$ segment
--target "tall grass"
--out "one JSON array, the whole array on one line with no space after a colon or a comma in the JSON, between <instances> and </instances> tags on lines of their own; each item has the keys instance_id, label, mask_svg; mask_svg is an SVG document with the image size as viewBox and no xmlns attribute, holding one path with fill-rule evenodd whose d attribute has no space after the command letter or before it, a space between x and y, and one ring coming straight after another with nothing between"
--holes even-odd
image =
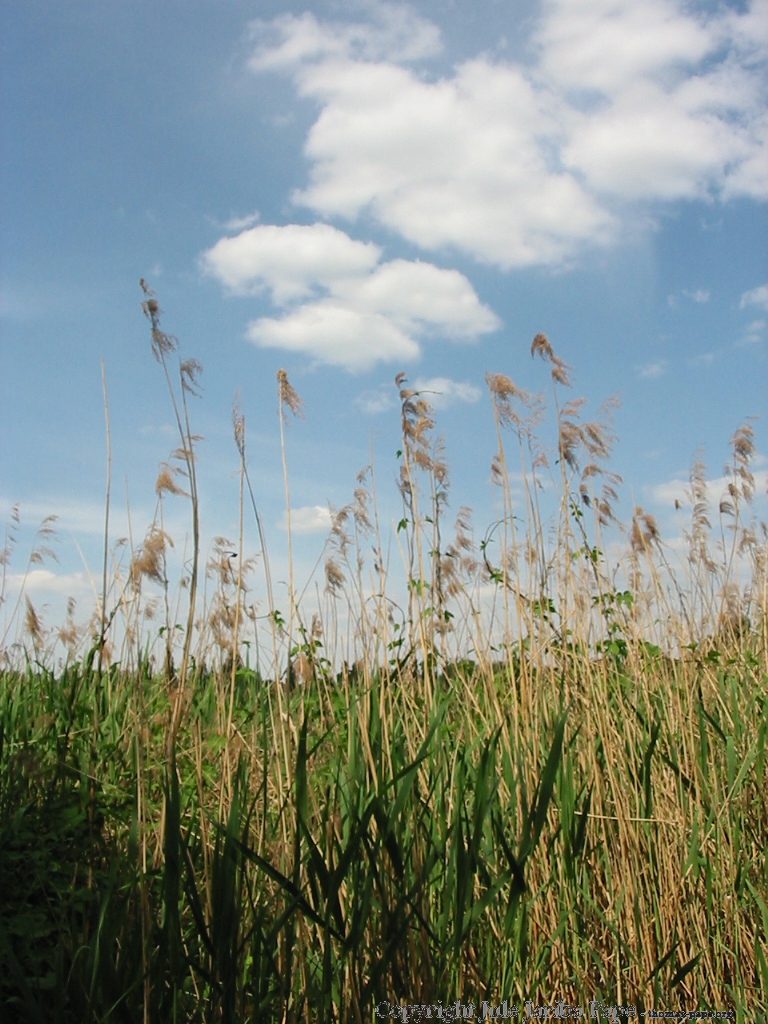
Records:
<instances>
[{"instance_id":1,"label":"tall grass","mask_svg":"<svg viewBox=\"0 0 768 1024\"><path fill-rule=\"evenodd\" d=\"M15 649L5 641L0 697L0 999L5 1019L37 1021L372 1021L380 1004L422 1004L555 1003L734 1010L739 1021L765 1020L768 980L766 545L752 511L754 443L749 422L736 432L716 533L702 468L693 466L684 562L676 564L651 514L638 507L625 529L613 519L619 482L608 466L613 437L608 406L594 422L581 419L581 401L564 398L570 372L542 334L532 345L551 370L557 436L551 453L540 443L541 401L498 372L487 377L497 442L490 466L502 514L475 546L467 508L447 527L448 470L429 403L400 376L402 517L394 531L402 555L405 601L384 557L372 465L360 476L351 505L336 512L325 555L326 599L308 622L291 574L287 621L274 605L266 544L245 457L245 420L236 408L232 422L241 475L237 559L223 540L207 563L214 594L198 593L199 499L189 401L199 366L182 360L177 389L171 366L177 342L161 330L158 302L145 285L144 306L178 426L180 446L157 478L158 515L96 612L93 646L82 650L71 619L58 632L71 655L57 670L46 630L29 601ZM162 505L168 494L185 494L191 509L194 557L180 597L169 587ZM266 598L266 642L252 653L244 638L255 614L244 588L253 568L243 557L242 526L246 490L259 531ZM160 594L164 615L162 668L156 667L141 627L148 585ZM279 416L301 407L284 371L278 377ZM47 522L29 562L41 557L51 532ZM285 436L281 435L288 518L290 507ZM513 461L520 474L521 494L510 485ZM352 642L335 635L347 620Z\"/></svg>"}]
</instances>

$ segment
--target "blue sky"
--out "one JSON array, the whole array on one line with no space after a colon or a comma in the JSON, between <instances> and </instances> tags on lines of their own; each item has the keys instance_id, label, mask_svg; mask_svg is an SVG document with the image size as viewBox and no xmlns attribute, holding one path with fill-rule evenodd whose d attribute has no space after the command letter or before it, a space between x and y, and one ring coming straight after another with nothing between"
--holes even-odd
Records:
<instances>
[{"instance_id":1,"label":"blue sky","mask_svg":"<svg viewBox=\"0 0 768 1024\"><path fill-rule=\"evenodd\" d=\"M682 3L671 0L434 1L401 5L374 1L306 3L191 0L6 0L2 15L0 509L6 522L18 502L23 523L5 587L14 595L38 520L57 514L57 560L36 568L26 585L53 621L70 593L86 618L92 602L87 569L99 576L105 459L100 363L104 361L111 419L114 541L129 531L138 544L154 514L154 477L175 444L162 372L152 359L138 281L143 276L159 295L164 325L203 366L202 399L194 402L205 539L237 532L237 454L231 437L231 406L236 389L245 415L249 466L280 578L285 538L275 374L283 366L305 403L305 419L290 423L287 437L299 570L308 579L329 521L318 509L351 501L357 473L373 456L382 515L398 518L396 372L433 392L451 471L451 509L471 505L480 537L498 505L488 472L495 441L484 373L503 372L528 391L549 391L548 370L529 355L532 336L542 330L573 371L573 394L585 396L590 413L610 394L619 394L613 468L623 476L622 509L639 502L675 534L674 499L700 446L712 477L720 477L733 430L754 414L758 492L765 496L768 307L766 105L768 2ZM166 522L181 552L190 517L181 498L167 501ZM246 545L258 546L250 523Z\"/></svg>"}]
</instances>

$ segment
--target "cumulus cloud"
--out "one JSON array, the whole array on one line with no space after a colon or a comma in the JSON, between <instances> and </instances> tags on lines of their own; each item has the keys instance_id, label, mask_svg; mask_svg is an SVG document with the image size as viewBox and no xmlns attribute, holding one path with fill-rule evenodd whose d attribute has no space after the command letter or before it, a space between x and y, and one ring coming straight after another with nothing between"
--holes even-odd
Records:
<instances>
[{"instance_id":1,"label":"cumulus cloud","mask_svg":"<svg viewBox=\"0 0 768 1024\"><path fill-rule=\"evenodd\" d=\"M277 348L296 353L304 352L320 363L341 366L352 371L363 371L371 368L379 361L411 361L417 357L420 350L416 341L407 335L386 317L378 314L361 313L331 300L308 304L281 318L262 318L249 324L247 335L259 346Z\"/></svg>"},{"instance_id":2,"label":"cumulus cloud","mask_svg":"<svg viewBox=\"0 0 768 1024\"><path fill-rule=\"evenodd\" d=\"M585 178L587 185L604 199L655 200L741 195L766 196L765 181L756 177L752 162L760 160L765 148L765 105L754 41L747 41L743 31L757 6L767 10L763 0L757 0L743 17L732 11L713 14L670 0L555 0L549 3L537 35L540 57L539 69L557 95L566 139L560 154L565 165Z\"/></svg>"},{"instance_id":3,"label":"cumulus cloud","mask_svg":"<svg viewBox=\"0 0 768 1024\"><path fill-rule=\"evenodd\" d=\"M310 165L308 185L294 194L293 200L327 216L354 218L364 211L417 245L430 250L454 247L502 268L567 262L585 245L611 243L638 202L662 202L685 198L766 197L765 159L766 107L762 77L767 49L768 0L752 0L744 10L699 8L674 0L543 0L530 39L531 60L526 64L506 62L483 55L461 62L445 77L433 78L405 64L431 56L439 47L438 29L406 8L372 3L367 22L319 22L314 15L288 16L255 25L254 71L278 70L291 76L300 95L317 103L320 110L304 147Z\"/></svg>"},{"instance_id":4,"label":"cumulus cloud","mask_svg":"<svg viewBox=\"0 0 768 1024\"><path fill-rule=\"evenodd\" d=\"M253 227L234 236L220 239L202 258L203 269L217 278L234 294L248 294L268 289L278 304L310 295L318 288L328 287L333 281L345 276L359 274L374 267L379 262L380 250L375 244L356 241L341 231L327 224L302 225L290 224L285 226L263 225Z\"/></svg>"},{"instance_id":5,"label":"cumulus cloud","mask_svg":"<svg viewBox=\"0 0 768 1024\"><path fill-rule=\"evenodd\" d=\"M679 61L693 67L709 52L711 44L707 30L697 19L685 14L676 4L660 0L550 0L544 7L544 17L534 37L540 49L540 66L551 78L573 88L594 90L610 94L633 83L639 78L658 74Z\"/></svg>"},{"instance_id":6,"label":"cumulus cloud","mask_svg":"<svg viewBox=\"0 0 768 1024\"><path fill-rule=\"evenodd\" d=\"M756 305L764 309L768 312L768 283L742 293L740 304L740 309L744 309L749 306Z\"/></svg>"},{"instance_id":7,"label":"cumulus cloud","mask_svg":"<svg viewBox=\"0 0 768 1024\"><path fill-rule=\"evenodd\" d=\"M500 326L495 314L481 303L469 280L456 270L440 268L430 263L397 259L380 264L380 247L351 239L347 234L326 224L292 226L261 225L221 240L202 257L202 267L232 292L242 294L268 292L276 305L284 307L279 316L264 316L250 323L246 335L257 345L308 354L316 362L341 366L352 371L363 371L382 361L413 361L420 353L420 340L437 336L454 340L469 340Z\"/></svg>"},{"instance_id":8,"label":"cumulus cloud","mask_svg":"<svg viewBox=\"0 0 768 1024\"><path fill-rule=\"evenodd\" d=\"M294 194L294 201L325 214L353 218L368 208L379 221L421 247L434 250L453 246L502 267L561 262L585 238L608 240L614 221L572 174L550 165L545 154L560 129L536 86L518 69L477 59L460 66L451 80L424 81L411 71L392 64L347 62L343 66L320 64L301 70L300 91L321 101L324 107L308 138L305 151L311 162L310 186Z\"/></svg>"}]
</instances>

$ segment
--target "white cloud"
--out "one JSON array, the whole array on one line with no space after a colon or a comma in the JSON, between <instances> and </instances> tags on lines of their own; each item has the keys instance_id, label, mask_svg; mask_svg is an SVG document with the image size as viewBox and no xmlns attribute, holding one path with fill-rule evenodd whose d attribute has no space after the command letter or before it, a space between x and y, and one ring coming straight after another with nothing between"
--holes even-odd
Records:
<instances>
[{"instance_id":1,"label":"white cloud","mask_svg":"<svg viewBox=\"0 0 768 1024\"><path fill-rule=\"evenodd\" d=\"M202 267L237 294L270 290L274 302L289 308L279 316L264 316L250 323L246 334L257 345L308 354L315 362L341 366L354 372L370 369L378 362L411 361L420 355L420 339L438 336L456 340L470 340L499 326L498 317L481 303L470 282L456 270L440 268L430 263L397 259L379 265L381 251L377 245L359 242L327 224L254 227L232 238L223 238L202 257Z\"/></svg>"},{"instance_id":2,"label":"white cloud","mask_svg":"<svg viewBox=\"0 0 768 1024\"><path fill-rule=\"evenodd\" d=\"M58 572L40 567L31 569L28 573L8 573L5 582L7 603L4 608L5 616L0 625L0 637L5 632L7 643L21 638L25 614L25 602L19 599L23 592L31 602L44 630L62 625L66 618L68 601L73 598L76 603L76 615L78 619L89 616L99 603L86 571Z\"/></svg>"},{"instance_id":3,"label":"white cloud","mask_svg":"<svg viewBox=\"0 0 768 1024\"><path fill-rule=\"evenodd\" d=\"M427 379L418 378L409 386L423 394L434 408L439 409L445 408L457 402L474 403L478 401L481 395L481 389L468 382L456 381L445 377L439 376Z\"/></svg>"},{"instance_id":4,"label":"white cloud","mask_svg":"<svg viewBox=\"0 0 768 1024\"><path fill-rule=\"evenodd\" d=\"M760 142L727 116L727 111L715 109L727 102L697 102L684 85L673 92L656 82L641 81L614 97L606 109L584 114L573 113L568 118L571 137L562 152L564 163L577 174L583 174L593 190L607 200L613 197L623 200L663 200L705 198L729 188L733 193L758 193L751 187L739 188L730 178L732 166L737 166L751 155Z\"/></svg>"},{"instance_id":5,"label":"white cloud","mask_svg":"<svg viewBox=\"0 0 768 1024\"><path fill-rule=\"evenodd\" d=\"M552 0L545 5L545 16L535 38L540 49L542 69L554 80L577 89L591 89L609 94L628 86L641 77L658 74L679 61L693 66L708 53L711 45L709 34L697 20L682 13L675 4L656 0Z\"/></svg>"},{"instance_id":6,"label":"white cloud","mask_svg":"<svg viewBox=\"0 0 768 1024\"><path fill-rule=\"evenodd\" d=\"M331 300L307 304L279 319L266 317L250 323L247 336L259 346L278 348L291 352L306 353L319 363L341 366L354 372L368 370L380 361L409 361L418 357L420 349L416 341L409 337L388 318L379 314L363 313L350 309Z\"/></svg>"},{"instance_id":7,"label":"white cloud","mask_svg":"<svg viewBox=\"0 0 768 1024\"><path fill-rule=\"evenodd\" d=\"M305 534L330 531L332 523L331 511L326 507L320 506L305 506L291 509L291 531L300 534ZM280 525L282 529L286 529L286 518L284 513Z\"/></svg>"},{"instance_id":8,"label":"white cloud","mask_svg":"<svg viewBox=\"0 0 768 1024\"><path fill-rule=\"evenodd\" d=\"M381 313L404 327L419 323L427 330L433 329L457 338L470 337L496 329L500 325L497 317L486 307L481 305L475 292L466 277L456 270L439 268L429 263L396 259L382 265L366 277L358 279L340 279L331 285L331 292L352 307L368 313Z\"/></svg>"},{"instance_id":9,"label":"white cloud","mask_svg":"<svg viewBox=\"0 0 768 1024\"><path fill-rule=\"evenodd\" d=\"M259 221L261 215L257 210L252 213L241 217L234 217L225 222L222 226L228 231L239 231L251 227Z\"/></svg>"},{"instance_id":10,"label":"white cloud","mask_svg":"<svg viewBox=\"0 0 768 1024\"><path fill-rule=\"evenodd\" d=\"M740 302L740 310L752 305L757 305L768 311L768 282L742 294Z\"/></svg>"},{"instance_id":11,"label":"white cloud","mask_svg":"<svg viewBox=\"0 0 768 1024\"><path fill-rule=\"evenodd\" d=\"M269 289L275 301L281 303L311 295L317 287L326 287L341 276L360 274L373 268L379 262L380 248L374 244L355 241L342 231L325 224L303 225L292 224L284 226L263 225L250 228L233 237L222 238L202 256L203 270L216 277L231 291L237 294L247 294Z\"/></svg>"},{"instance_id":12,"label":"white cloud","mask_svg":"<svg viewBox=\"0 0 768 1024\"><path fill-rule=\"evenodd\" d=\"M326 215L353 217L367 207L380 222L427 250L453 246L505 267L561 262L584 238L608 239L613 219L583 188L575 176L548 165L545 152L560 128L546 109L546 101L519 69L476 60L460 66L452 79L428 82L400 66L357 62L314 66L301 70L300 91L321 101L324 108L308 137L306 151L312 163L309 186L293 199Z\"/></svg>"},{"instance_id":13,"label":"white cloud","mask_svg":"<svg viewBox=\"0 0 768 1024\"><path fill-rule=\"evenodd\" d=\"M751 161L760 159L765 147L765 100L758 61L766 59L745 32L757 6L768 12L765 0L757 0L743 16L730 10L711 15L673 0L549 0L535 39L539 49L539 72L557 97L564 133L563 162L603 198L669 200L718 194L766 196L766 183L756 179Z\"/></svg>"},{"instance_id":14,"label":"white cloud","mask_svg":"<svg viewBox=\"0 0 768 1024\"><path fill-rule=\"evenodd\" d=\"M668 505L681 506L687 502L687 495L690 485L688 480L676 478L660 484L654 485L648 489L652 500L661 505Z\"/></svg>"},{"instance_id":15,"label":"white cloud","mask_svg":"<svg viewBox=\"0 0 768 1024\"><path fill-rule=\"evenodd\" d=\"M93 592L84 572L64 573L58 573L43 568L31 569L27 574L9 574L6 583L9 593L16 594L23 588L30 597L45 598L55 595L80 599L93 596Z\"/></svg>"},{"instance_id":16,"label":"white cloud","mask_svg":"<svg viewBox=\"0 0 768 1024\"><path fill-rule=\"evenodd\" d=\"M691 483L687 480L677 478L648 488L651 498L660 505L674 505L678 502L681 507L689 507L690 503L688 495ZM706 492L706 499L713 511L717 511L721 499L727 495L727 488L731 481L730 477L722 476L705 482ZM768 471L758 469L753 471L756 496L765 494L768 483ZM757 463L764 461L757 455L752 462Z\"/></svg>"},{"instance_id":17,"label":"white cloud","mask_svg":"<svg viewBox=\"0 0 768 1024\"><path fill-rule=\"evenodd\" d=\"M444 409L459 402L476 403L482 394L480 388L468 382L455 381L442 375L430 378L419 378L407 383L407 387L422 394L434 409ZM389 411L398 405L397 390L393 385L382 385L378 389L365 391L354 401L366 413L374 415Z\"/></svg>"},{"instance_id":18,"label":"white cloud","mask_svg":"<svg viewBox=\"0 0 768 1024\"><path fill-rule=\"evenodd\" d=\"M259 43L252 61L253 70L278 69L292 76L299 94L320 106L305 145L310 167L308 187L294 193L294 200L328 216L357 217L363 210L424 249L454 247L501 267L564 263L587 244L606 244L619 237L624 211L630 216L637 201L766 195L765 162L766 107L762 74L766 53L767 0L755 0L742 12L724 8L712 13L682 5L682 0L544 0L530 40L532 59L527 66L482 56L460 63L447 76L434 80L401 65L436 52L439 40L436 28L406 9L382 4L369 5L370 22L321 23L313 15L285 16L257 27Z\"/></svg>"}]
</instances>

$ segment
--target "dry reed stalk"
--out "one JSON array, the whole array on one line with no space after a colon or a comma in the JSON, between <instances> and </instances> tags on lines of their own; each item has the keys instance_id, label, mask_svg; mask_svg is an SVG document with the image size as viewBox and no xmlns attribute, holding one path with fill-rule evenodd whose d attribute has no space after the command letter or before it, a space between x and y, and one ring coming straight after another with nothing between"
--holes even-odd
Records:
<instances>
[{"instance_id":1,"label":"dry reed stalk","mask_svg":"<svg viewBox=\"0 0 768 1024\"><path fill-rule=\"evenodd\" d=\"M56 554L51 545L56 538L56 531L54 525L58 517L54 515L45 515L36 532L18 590L14 607L6 622L6 626L0 641L0 650L5 651L8 636L18 614L22 601L27 602L26 588L30 572L35 565L40 565L47 559L58 561ZM19 506L14 504L10 513L13 525L10 545L6 533L6 543L0 557L3 567L3 597L8 563L15 539L15 529L20 523Z\"/></svg>"},{"instance_id":2,"label":"dry reed stalk","mask_svg":"<svg viewBox=\"0 0 768 1024\"><path fill-rule=\"evenodd\" d=\"M232 416L234 440L240 457L239 477L238 524L238 548L237 553L238 565L235 592L235 619L232 634L230 682L229 703L226 727L226 778L228 795L231 801L232 768L230 754L230 741L232 736L236 677L239 655L239 633L241 598L243 583L243 520L245 464L245 420L238 404L237 394L233 403ZM220 815L223 819L223 803L220 810Z\"/></svg>"},{"instance_id":3,"label":"dry reed stalk","mask_svg":"<svg viewBox=\"0 0 768 1024\"><path fill-rule=\"evenodd\" d=\"M486 374L486 381L491 395L497 443L497 448L491 468L491 480L500 486L502 495L502 516L503 532L501 570L501 582L504 607L504 640L510 674L510 678L514 678L510 624L509 593L510 589L507 553L510 549L509 536L510 527L512 531L511 551L513 556L515 580L519 581L519 564L517 558L517 545L515 541L511 495L505 448L502 435L502 425L518 424L518 416L512 405L512 398L525 400L523 394L505 374ZM513 709L513 722L516 734L519 726L519 711L516 688ZM520 605L518 600L516 607L518 614L518 636L522 638L522 624L519 614Z\"/></svg>"},{"instance_id":4,"label":"dry reed stalk","mask_svg":"<svg viewBox=\"0 0 768 1024\"><path fill-rule=\"evenodd\" d=\"M303 402L290 383L285 369L279 369L277 373L278 391L278 414L286 508L287 547L288 563L288 598L289 602L287 638L288 644L288 666L290 666L291 652L293 641L293 621L296 610L293 576L292 542L290 496L284 429L288 411L295 417L303 417L302 407ZM286 785L289 789L291 784L293 758L289 732L286 728L287 714L285 708L285 698L280 681L279 668L276 664L276 684L280 729L281 743L283 754ZM287 825L283 816L284 837L287 845L288 838Z\"/></svg>"},{"instance_id":5,"label":"dry reed stalk","mask_svg":"<svg viewBox=\"0 0 768 1024\"><path fill-rule=\"evenodd\" d=\"M105 511L102 582L100 618L99 647L97 670L100 679L102 672L103 649L106 637L107 620L106 611L107 589L107 571L109 540L109 525L111 482L111 438L108 401L104 361L101 359L101 373L105 423L106 449L106 478Z\"/></svg>"},{"instance_id":6,"label":"dry reed stalk","mask_svg":"<svg viewBox=\"0 0 768 1024\"><path fill-rule=\"evenodd\" d=\"M285 369L279 369L277 373L278 389L278 414L280 430L281 453L285 493L288 567L289 626L288 631L288 647L290 660L293 637L293 621L296 601L293 578L291 515L289 482L287 464L284 427L287 420L287 412L290 411L294 417L303 417L302 407L303 402L290 383Z\"/></svg>"},{"instance_id":7,"label":"dry reed stalk","mask_svg":"<svg viewBox=\"0 0 768 1024\"><path fill-rule=\"evenodd\" d=\"M151 326L151 345L154 356L162 366L182 446L175 453L184 463L188 480L192 514L193 542L193 552L189 591L189 609L178 680L173 700L167 740L167 754L170 763L187 696L186 686L196 609L200 546L199 509L194 444L199 438L191 432L186 393L196 394L197 379L202 369L201 365L194 359L179 361L179 375L181 390L181 410L177 401L167 365L167 356L177 351L178 340L160 329L160 308L154 293L142 278L140 284L145 297L141 307Z\"/></svg>"}]
</instances>

